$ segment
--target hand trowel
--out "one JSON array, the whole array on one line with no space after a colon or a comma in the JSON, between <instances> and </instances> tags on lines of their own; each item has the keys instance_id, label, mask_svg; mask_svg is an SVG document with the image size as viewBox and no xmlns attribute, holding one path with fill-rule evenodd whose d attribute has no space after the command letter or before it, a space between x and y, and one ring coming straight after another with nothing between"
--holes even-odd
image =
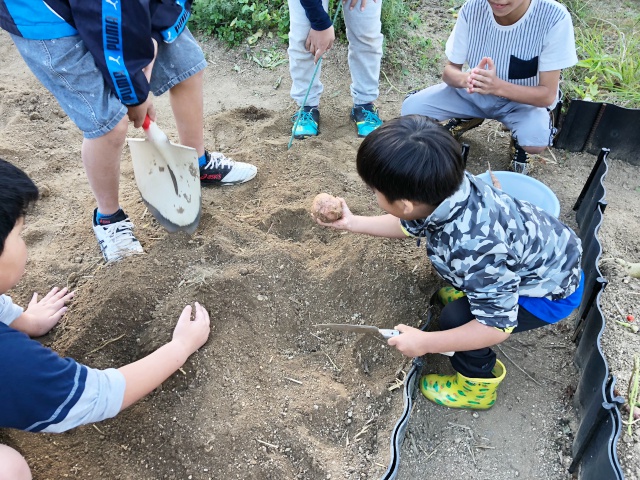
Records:
<instances>
[{"instance_id":1,"label":"hand trowel","mask_svg":"<svg viewBox=\"0 0 640 480\"><path fill-rule=\"evenodd\" d=\"M359 333L370 333L380 335L384 338L387 339L401 335L400 331L393 329L382 329L374 326L364 325L340 324L330 323L328 324L316 324L315 327L322 328ZM440 352L442 355L453 356L455 352Z\"/></svg>"},{"instance_id":2,"label":"hand trowel","mask_svg":"<svg viewBox=\"0 0 640 480\"><path fill-rule=\"evenodd\" d=\"M201 214L201 190L198 157L195 149L170 142L162 130L147 116L143 124L147 139L128 138L136 182L144 203L159 223L169 232L182 231L192 234L198 226Z\"/></svg>"}]
</instances>

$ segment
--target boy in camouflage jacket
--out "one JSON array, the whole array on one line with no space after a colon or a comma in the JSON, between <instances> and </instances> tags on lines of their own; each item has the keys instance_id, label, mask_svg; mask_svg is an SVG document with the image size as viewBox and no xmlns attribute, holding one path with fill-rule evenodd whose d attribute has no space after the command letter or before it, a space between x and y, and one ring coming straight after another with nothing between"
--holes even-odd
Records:
<instances>
[{"instance_id":1,"label":"boy in camouflage jacket","mask_svg":"<svg viewBox=\"0 0 640 480\"><path fill-rule=\"evenodd\" d=\"M527 202L518 200L465 172L459 146L444 128L423 116L410 115L392 120L370 134L362 143L357 154L357 170L364 182L374 191L379 205L388 215L369 217L353 215L342 198L343 217L332 223L319 223L324 226L389 238L416 237L418 244L424 239L428 256L437 272L460 293L445 305L439 320L441 331L427 332L402 324L395 326L402 334L387 341L404 354L414 357L429 353L456 352L450 359L456 375L426 374L420 381L421 391L429 400L455 408L487 409L495 403L497 387L507 372L490 347L507 339L510 334L546 326L567 317L580 304L583 288L583 278L580 266L582 251L580 240L573 231L550 214Z\"/></svg>"}]
</instances>

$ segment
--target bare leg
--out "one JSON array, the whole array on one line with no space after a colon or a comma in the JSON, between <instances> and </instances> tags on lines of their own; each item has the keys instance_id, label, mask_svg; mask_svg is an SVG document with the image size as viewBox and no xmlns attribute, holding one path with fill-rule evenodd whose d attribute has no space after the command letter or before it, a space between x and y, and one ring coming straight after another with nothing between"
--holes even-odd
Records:
<instances>
[{"instance_id":1,"label":"bare leg","mask_svg":"<svg viewBox=\"0 0 640 480\"><path fill-rule=\"evenodd\" d=\"M181 144L195 148L199 157L203 155L205 150L204 146L203 121L203 71L200 71L177 85L170 89L170 102L174 115Z\"/></svg>"},{"instance_id":2,"label":"bare leg","mask_svg":"<svg viewBox=\"0 0 640 480\"><path fill-rule=\"evenodd\" d=\"M120 161L128 127L128 119L126 115L113 130L101 137L93 139L84 139L82 147L82 159L90 186L96 199L99 212L105 215L115 214L119 207L119 195Z\"/></svg>"},{"instance_id":3,"label":"bare leg","mask_svg":"<svg viewBox=\"0 0 640 480\"><path fill-rule=\"evenodd\" d=\"M530 154L538 154L543 152L547 147L545 146L521 146L521 148Z\"/></svg>"},{"instance_id":4,"label":"bare leg","mask_svg":"<svg viewBox=\"0 0 640 480\"><path fill-rule=\"evenodd\" d=\"M25 459L15 450L5 445L0 445L0 480L31 480L32 476L28 465Z\"/></svg>"}]
</instances>

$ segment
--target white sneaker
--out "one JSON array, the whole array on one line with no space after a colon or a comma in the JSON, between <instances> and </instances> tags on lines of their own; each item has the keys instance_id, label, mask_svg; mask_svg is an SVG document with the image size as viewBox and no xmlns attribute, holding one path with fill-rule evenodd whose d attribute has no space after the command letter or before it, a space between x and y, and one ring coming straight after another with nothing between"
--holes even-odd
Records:
<instances>
[{"instance_id":1,"label":"white sneaker","mask_svg":"<svg viewBox=\"0 0 640 480\"><path fill-rule=\"evenodd\" d=\"M205 152L207 162L204 166L200 167L200 179L202 185L232 185L246 182L254 178L257 173L257 167L251 164L235 161L218 152Z\"/></svg>"},{"instance_id":2,"label":"white sneaker","mask_svg":"<svg viewBox=\"0 0 640 480\"><path fill-rule=\"evenodd\" d=\"M97 209L95 209L93 215L93 229L96 236L102 253L104 258L107 263L117 261L129 255L138 254L143 253L143 248L133 233L133 224L125 213L120 209L113 217L112 223L106 224L98 224L96 219L97 215Z\"/></svg>"}]
</instances>

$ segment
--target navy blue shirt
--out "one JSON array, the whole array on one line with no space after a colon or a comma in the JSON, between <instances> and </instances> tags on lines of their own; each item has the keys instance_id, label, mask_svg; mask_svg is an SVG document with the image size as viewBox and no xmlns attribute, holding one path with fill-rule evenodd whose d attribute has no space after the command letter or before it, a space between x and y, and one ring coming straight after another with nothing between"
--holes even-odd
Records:
<instances>
[{"instance_id":1,"label":"navy blue shirt","mask_svg":"<svg viewBox=\"0 0 640 480\"><path fill-rule=\"evenodd\" d=\"M133 106L143 103L148 98L149 84L142 70L152 61L154 54L152 38L169 43L175 40L184 29L190 14L191 0L0 0L0 27L12 34L29 39L48 40L76 35L82 39L108 84L124 105Z\"/></svg>"}]
</instances>

